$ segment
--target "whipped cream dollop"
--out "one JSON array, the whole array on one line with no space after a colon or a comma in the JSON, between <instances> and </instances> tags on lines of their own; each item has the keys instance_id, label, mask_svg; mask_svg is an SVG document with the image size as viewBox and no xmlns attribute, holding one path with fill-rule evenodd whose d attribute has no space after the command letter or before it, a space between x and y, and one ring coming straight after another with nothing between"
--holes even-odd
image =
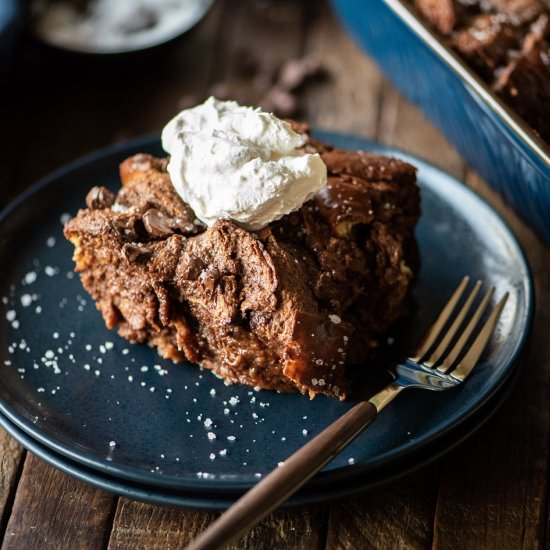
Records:
<instances>
[{"instance_id":1,"label":"whipped cream dollop","mask_svg":"<svg viewBox=\"0 0 550 550\"><path fill-rule=\"evenodd\" d=\"M298 209L327 183L327 168L319 155L304 152L303 147L307 138L293 130L290 124L260 109L242 106L234 101L222 101L211 97L202 104L182 111L165 126L162 133L162 146L170 156L168 168L172 183L180 196L194 211L197 217L209 226L219 219L232 220L248 230L258 230L289 213Z\"/></svg>"}]
</instances>

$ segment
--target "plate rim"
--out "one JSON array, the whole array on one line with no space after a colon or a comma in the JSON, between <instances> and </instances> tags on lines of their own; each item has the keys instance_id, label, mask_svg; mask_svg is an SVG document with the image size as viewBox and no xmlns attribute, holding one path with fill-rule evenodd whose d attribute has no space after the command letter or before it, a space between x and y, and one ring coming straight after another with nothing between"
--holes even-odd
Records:
<instances>
[{"instance_id":1,"label":"plate rim","mask_svg":"<svg viewBox=\"0 0 550 550\"><path fill-rule=\"evenodd\" d=\"M215 491L208 493L191 491L187 494L180 490L165 493L162 487L149 486L110 476L87 467L66 457L43 445L15 425L0 412L0 426L26 449L51 466L71 477L105 491L131 499L157 505L164 505L201 510L225 510L246 490L230 493ZM352 485L340 485L336 489L328 487L311 487L311 480L300 490L282 504L280 508L293 508L323 503L364 494L405 477L410 474L437 461L459 446L494 417L508 399L515 388L517 380L524 369L527 348L523 348L519 364L512 376L493 398L484 404L481 410L476 413L478 417L477 422L470 418L464 431L464 424L456 426L454 430L459 433L435 452L414 457L412 463L398 463L397 471L371 479L362 478ZM425 453L429 449L422 449L418 454ZM431 441L432 446L441 441ZM389 466L395 468L395 463Z\"/></svg>"},{"instance_id":2,"label":"plate rim","mask_svg":"<svg viewBox=\"0 0 550 550\"><path fill-rule=\"evenodd\" d=\"M496 210L457 178L419 156L405 152L398 148L386 145L361 136L327 130L313 129L313 135L328 142L342 140L355 142L362 147L374 152L383 152L428 169L458 186L494 218L504 233L506 240L514 246L526 275L523 283L526 298L525 321L524 328L509 357L505 371L497 383L473 406L462 416L435 433L425 435L399 452L395 449L366 464L358 463L320 472L310 481L311 487L324 487L339 481L345 481L361 475L365 475L382 468L393 462L401 460L429 445L463 423L482 407L506 383L517 368L517 363L532 330L535 306L534 284L530 265L520 244L511 229ZM19 195L0 212L0 225L6 221L10 215L34 195L56 181L77 170L111 155L122 154L132 154L133 149L158 147L160 142L158 134L154 133L100 148L64 165L42 178ZM164 479L158 476L152 478L145 472L129 472L118 467L85 457L42 434L31 421L20 417L0 400L0 412L32 438L56 452L89 468L136 483L150 483L157 487L168 487L174 484L174 478ZM254 480L236 480L217 477L213 479L196 479L186 478L179 483L195 491L208 492L212 490L226 492L248 489L254 484Z\"/></svg>"}]
</instances>

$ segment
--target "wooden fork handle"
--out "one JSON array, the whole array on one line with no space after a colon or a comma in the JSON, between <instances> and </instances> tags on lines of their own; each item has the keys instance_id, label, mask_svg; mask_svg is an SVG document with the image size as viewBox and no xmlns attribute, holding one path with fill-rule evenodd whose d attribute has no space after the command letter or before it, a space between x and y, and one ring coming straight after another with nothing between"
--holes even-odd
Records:
<instances>
[{"instance_id":1,"label":"wooden fork handle","mask_svg":"<svg viewBox=\"0 0 550 550\"><path fill-rule=\"evenodd\" d=\"M371 402L365 401L355 406L325 429L318 435L288 458L284 464L270 473L237 501L212 524L194 541L189 545L187 550L212 550L221 548L234 540L263 519L303 485L371 423L377 417L377 409Z\"/></svg>"}]
</instances>

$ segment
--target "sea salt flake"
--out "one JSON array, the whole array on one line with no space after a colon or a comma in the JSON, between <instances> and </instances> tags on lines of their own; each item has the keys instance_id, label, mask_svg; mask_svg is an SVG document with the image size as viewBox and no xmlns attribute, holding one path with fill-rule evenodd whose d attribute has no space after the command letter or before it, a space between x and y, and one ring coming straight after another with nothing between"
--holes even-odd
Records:
<instances>
[{"instance_id":1,"label":"sea salt flake","mask_svg":"<svg viewBox=\"0 0 550 550\"><path fill-rule=\"evenodd\" d=\"M56 242L56 241L55 237L51 236L46 240L46 244L49 248L53 248L55 246Z\"/></svg>"},{"instance_id":2,"label":"sea salt flake","mask_svg":"<svg viewBox=\"0 0 550 550\"><path fill-rule=\"evenodd\" d=\"M116 441L112 440L109 443L109 447L113 448L116 447L117 444Z\"/></svg>"},{"instance_id":3,"label":"sea salt flake","mask_svg":"<svg viewBox=\"0 0 550 550\"><path fill-rule=\"evenodd\" d=\"M27 307L31 305L33 301L32 296L29 294L24 294L20 296L20 301L23 307Z\"/></svg>"},{"instance_id":4,"label":"sea salt flake","mask_svg":"<svg viewBox=\"0 0 550 550\"><path fill-rule=\"evenodd\" d=\"M59 271L59 269L48 265L46 267L45 265L44 271L47 276L52 277L56 275Z\"/></svg>"},{"instance_id":5,"label":"sea salt flake","mask_svg":"<svg viewBox=\"0 0 550 550\"><path fill-rule=\"evenodd\" d=\"M6 313L6 320L9 322L13 322L16 318L16 311L14 310L8 310Z\"/></svg>"},{"instance_id":6,"label":"sea salt flake","mask_svg":"<svg viewBox=\"0 0 550 550\"><path fill-rule=\"evenodd\" d=\"M23 280L25 284L31 284L35 282L37 278L37 273L33 271L30 271L25 275Z\"/></svg>"},{"instance_id":7,"label":"sea salt flake","mask_svg":"<svg viewBox=\"0 0 550 550\"><path fill-rule=\"evenodd\" d=\"M338 315L332 314L329 316L330 321L335 324L339 324L343 321L341 319Z\"/></svg>"},{"instance_id":8,"label":"sea salt flake","mask_svg":"<svg viewBox=\"0 0 550 550\"><path fill-rule=\"evenodd\" d=\"M217 436L216 435L216 434L212 432L208 432L207 435L208 439L211 440L215 440Z\"/></svg>"}]
</instances>

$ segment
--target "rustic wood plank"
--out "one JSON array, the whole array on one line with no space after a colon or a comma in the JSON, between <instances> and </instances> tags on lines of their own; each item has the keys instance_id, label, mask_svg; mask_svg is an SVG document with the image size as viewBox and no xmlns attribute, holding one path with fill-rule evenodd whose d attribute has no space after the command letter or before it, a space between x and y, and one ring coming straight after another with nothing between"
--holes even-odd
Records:
<instances>
[{"instance_id":1,"label":"rustic wood plank","mask_svg":"<svg viewBox=\"0 0 550 550\"><path fill-rule=\"evenodd\" d=\"M380 117L380 124L378 139L383 142L402 149L407 152L417 155L443 168L457 177L462 178L465 172L465 163L453 146L448 143L442 135L426 118L421 111L402 98L399 93L385 80L383 90L383 99Z\"/></svg>"},{"instance_id":2,"label":"rustic wood plank","mask_svg":"<svg viewBox=\"0 0 550 550\"><path fill-rule=\"evenodd\" d=\"M49 466L30 453L26 460L2 546L2 550L17 550L31 548L59 550L96 550L104 547L107 529L110 524L116 501L116 497L65 475Z\"/></svg>"},{"instance_id":3,"label":"rustic wood plank","mask_svg":"<svg viewBox=\"0 0 550 550\"><path fill-rule=\"evenodd\" d=\"M433 520L437 491L437 465L427 468L389 486L372 491L363 497L350 499L332 504L330 511L326 548L338 550L369 549L422 549L431 546Z\"/></svg>"},{"instance_id":4,"label":"rustic wood plank","mask_svg":"<svg viewBox=\"0 0 550 550\"><path fill-rule=\"evenodd\" d=\"M108 548L112 550L169 549L181 548L188 544L217 517L218 513L175 509L136 502L120 498ZM302 508L298 511L279 511L271 515L239 541L227 548L233 550L269 550L273 548L304 549L320 548L324 542L324 530L319 528L326 519L324 507Z\"/></svg>"},{"instance_id":5,"label":"rustic wood plank","mask_svg":"<svg viewBox=\"0 0 550 550\"><path fill-rule=\"evenodd\" d=\"M548 327L550 323L550 280L548 276L550 252L489 187L473 174L469 174L467 180L469 185L490 202L503 216L517 235L528 257L535 275L537 302L536 316L530 352L520 381L504 408L477 434L446 459L442 465L442 477L435 521L434 548L452 548L490 549L505 548L542 548L547 512L548 469L550 432L550 411L547 404L550 385L550 344L548 340Z\"/></svg>"},{"instance_id":6,"label":"rustic wood plank","mask_svg":"<svg viewBox=\"0 0 550 550\"><path fill-rule=\"evenodd\" d=\"M261 78L265 78L270 72L274 74L284 61L300 56L303 50L304 11L306 6L301 2L259 2L255 0L224 0L223 31L220 35L217 49L219 54L214 62L208 93L222 98L233 99L245 104L260 105L266 94L266 85L260 82Z\"/></svg>"},{"instance_id":7,"label":"rustic wood plank","mask_svg":"<svg viewBox=\"0 0 550 550\"><path fill-rule=\"evenodd\" d=\"M383 80L381 75L374 62L361 53L359 49L347 36L326 4L312 23L307 35L306 52L319 58L328 74L328 81L310 85L306 90L304 99L306 120L316 127L343 131L372 138L377 131Z\"/></svg>"},{"instance_id":8,"label":"rustic wood plank","mask_svg":"<svg viewBox=\"0 0 550 550\"><path fill-rule=\"evenodd\" d=\"M0 542L11 511L11 506L15 493L21 466L24 459L24 450L18 443L0 427Z\"/></svg>"}]
</instances>

